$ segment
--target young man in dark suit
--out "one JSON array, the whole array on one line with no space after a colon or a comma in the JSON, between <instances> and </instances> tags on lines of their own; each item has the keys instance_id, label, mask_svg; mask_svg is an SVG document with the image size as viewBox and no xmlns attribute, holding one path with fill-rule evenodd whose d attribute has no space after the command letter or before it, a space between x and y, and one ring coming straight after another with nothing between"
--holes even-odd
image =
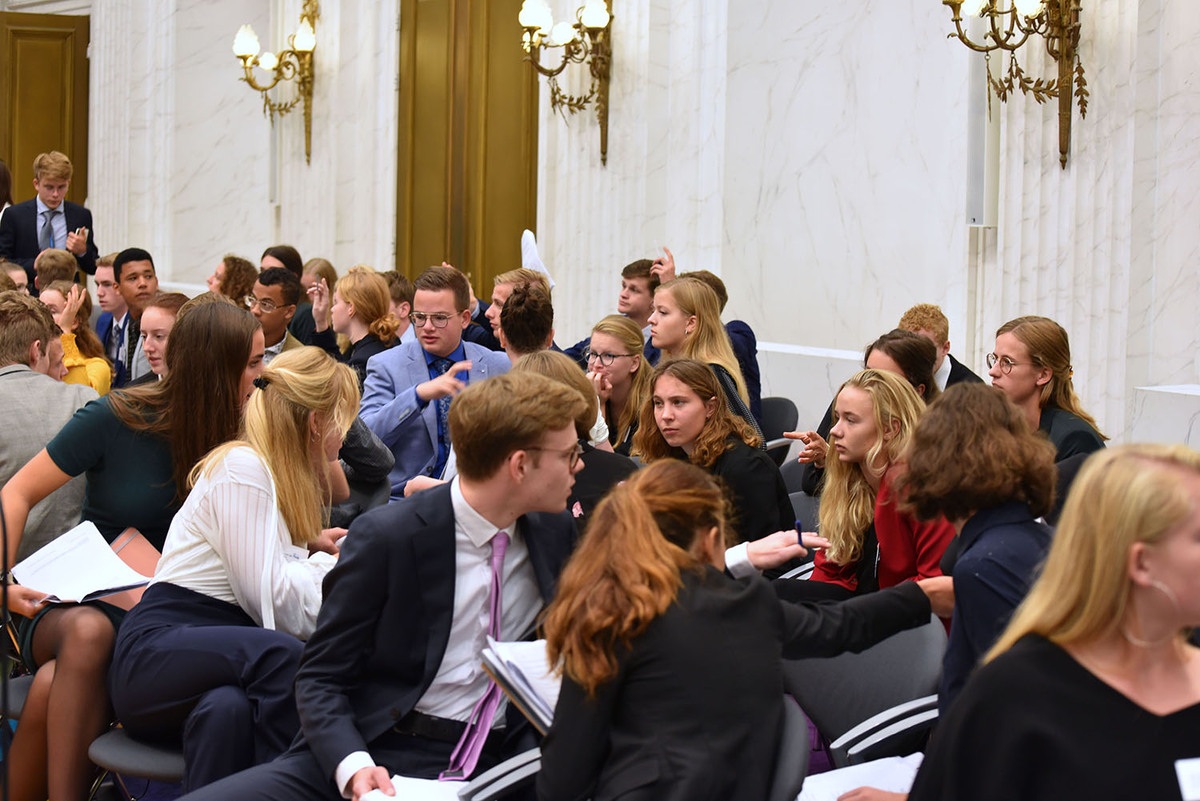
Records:
<instances>
[{"instance_id":1,"label":"young man in dark suit","mask_svg":"<svg viewBox=\"0 0 1200 801\"><path fill-rule=\"evenodd\" d=\"M552 596L559 571L574 545L574 526L564 507L581 464L575 422L586 403L579 393L542 375L500 376L467 387L451 405L450 420L459 473L454 481L364 514L353 522L337 564L325 580L323 604L314 633L305 649L294 688L303 732L291 749L274 762L236 774L186 797L198 801L360 798L374 788L392 794L392 774L431 779L452 769L466 778L498 761L514 738L515 718L494 705L499 693L481 668L479 653L489 632L506 641L522 637ZM465 760L456 745L473 742L483 749L477 758Z\"/></svg>"},{"instance_id":2,"label":"young man in dark suit","mask_svg":"<svg viewBox=\"0 0 1200 801\"><path fill-rule=\"evenodd\" d=\"M9 207L0 219L0 256L23 267L32 287L34 276L34 260L41 251L51 247L65 249L75 256L79 269L94 275L97 252L92 231L92 216L88 209L63 199L70 185L73 169L69 159L62 152L41 153L34 161L34 187L38 194L35 198Z\"/></svg>"},{"instance_id":3,"label":"young man in dark suit","mask_svg":"<svg viewBox=\"0 0 1200 801\"><path fill-rule=\"evenodd\" d=\"M932 342L937 349L937 357L934 368L934 378L939 390L944 391L946 387L961 382L983 383L983 379L955 359L950 353L949 328L948 320L938 305L924 303L913 306L904 313L897 327L924 336Z\"/></svg>"}]
</instances>

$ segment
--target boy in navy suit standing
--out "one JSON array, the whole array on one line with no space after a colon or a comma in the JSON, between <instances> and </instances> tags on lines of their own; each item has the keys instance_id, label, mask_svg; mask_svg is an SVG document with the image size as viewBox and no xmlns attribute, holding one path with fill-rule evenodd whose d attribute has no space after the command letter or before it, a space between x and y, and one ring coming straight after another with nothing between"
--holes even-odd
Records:
<instances>
[{"instance_id":1,"label":"boy in navy suit standing","mask_svg":"<svg viewBox=\"0 0 1200 801\"><path fill-rule=\"evenodd\" d=\"M0 219L0 256L23 267L32 287L34 276L34 261L40 252L49 248L61 248L75 255L79 269L88 274L94 274L98 252L94 243L91 212L84 207L64 200L74 172L70 160L60 152L41 153L33 163L36 197L8 208Z\"/></svg>"}]
</instances>

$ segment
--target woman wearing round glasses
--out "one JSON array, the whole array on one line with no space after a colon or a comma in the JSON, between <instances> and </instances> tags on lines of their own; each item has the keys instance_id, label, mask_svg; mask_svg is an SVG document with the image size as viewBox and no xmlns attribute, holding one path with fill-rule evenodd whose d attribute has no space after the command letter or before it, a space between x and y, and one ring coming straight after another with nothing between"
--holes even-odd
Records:
<instances>
[{"instance_id":1,"label":"woman wearing round glasses","mask_svg":"<svg viewBox=\"0 0 1200 801\"><path fill-rule=\"evenodd\" d=\"M610 443L616 452L625 456L629 455L641 410L649 396L653 367L642 358L644 340L640 327L624 315L608 315L593 328L589 345L584 352L588 368L588 376L592 381L601 404L601 411L608 426Z\"/></svg>"},{"instance_id":2,"label":"woman wearing round glasses","mask_svg":"<svg viewBox=\"0 0 1200 801\"><path fill-rule=\"evenodd\" d=\"M1095 419L1082 409L1073 386L1069 343L1067 333L1058 323L1045 317L1025 316L1009 321L997 330L994 353L987 354L987 362L993 385L1003 391L1026 416L1031 425L1045 433L1057 449L1056 462L1078 454L1088 454L1103 448L1106 437L1098 430Z\"/></svg>"}]
</instances>

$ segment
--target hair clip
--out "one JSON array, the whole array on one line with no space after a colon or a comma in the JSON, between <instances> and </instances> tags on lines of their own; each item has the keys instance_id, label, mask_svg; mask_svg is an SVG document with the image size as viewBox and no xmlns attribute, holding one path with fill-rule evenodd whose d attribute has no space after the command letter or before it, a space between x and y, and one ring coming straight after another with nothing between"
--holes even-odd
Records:
<instances>
[{"instance_id":1,"label":"hair clip","mask_svg":"<svg viewBox=\"0 0 1200 801\"><path fill-rule=\"evenodd\" d=\"M264 377L260 376L253 379L253 384L261 390L265 390L269 384L268 380Z\"/></svg>"}]
</instances>

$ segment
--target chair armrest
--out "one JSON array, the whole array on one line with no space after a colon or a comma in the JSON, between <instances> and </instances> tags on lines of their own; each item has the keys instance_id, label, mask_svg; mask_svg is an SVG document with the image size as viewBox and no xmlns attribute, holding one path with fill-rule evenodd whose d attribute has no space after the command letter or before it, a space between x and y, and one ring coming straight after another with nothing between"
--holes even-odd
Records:
<instances>
[{"instance_id":1,"label":"chair armrest","mask_svg":"<svg viewBox=\"0 0 1200 801\"><path fill-rule=\"evenodd\" d=\"M816 565L812 562L808 562L785 573L777 578L777 580L791 579L796 580L806 580L810 578Z\"/></svg>"},{"instance_id":2,"label":"chair armrest","mask_svg":"<svg viewBox=\"0 0 1200 801\"><path fill-rule=\"evenodd\" d=\"M459 798L463 801L490 801L532 780L540 770L540 749L535 748L521 753L502 762L477 776L459 791Z\"/></svg>"},{"instance_id":3,"label":"chair armrest","mask_svg":"<svg viewBox=\"0 0 1200 801\"><path fill-rule=\"evenodd\" d=\"M764 449L772 458L778 466L782 464L786 458L793 440L782 437L768 441L763 445Z\"/></svg>"},{"instance_id":4,"label":"chair armrest","mask_svg":"<svg viewBox=\"0 0 1200 801\"><path fill-rule=\"evenodd\" d=\"M849 749L865 737L882 728L910 716L932 709L937 710L938 695L934 694L900 704L883 711L858 724L831 743L830 747L834 749Z\"/></svg>"},{"instance_id":5,"label":"chair armrest","mask_svg":"<svg viewBox=\"0 0 1200 801\"><path fill-rule=\"evenodd\" d=\"M847 764L857 764L889 756L905 755L920 750L925 736L935 724L939 714L936 707L918 713L883 728L851 747L846 753Z\"/></svg>"}]
</instances>

